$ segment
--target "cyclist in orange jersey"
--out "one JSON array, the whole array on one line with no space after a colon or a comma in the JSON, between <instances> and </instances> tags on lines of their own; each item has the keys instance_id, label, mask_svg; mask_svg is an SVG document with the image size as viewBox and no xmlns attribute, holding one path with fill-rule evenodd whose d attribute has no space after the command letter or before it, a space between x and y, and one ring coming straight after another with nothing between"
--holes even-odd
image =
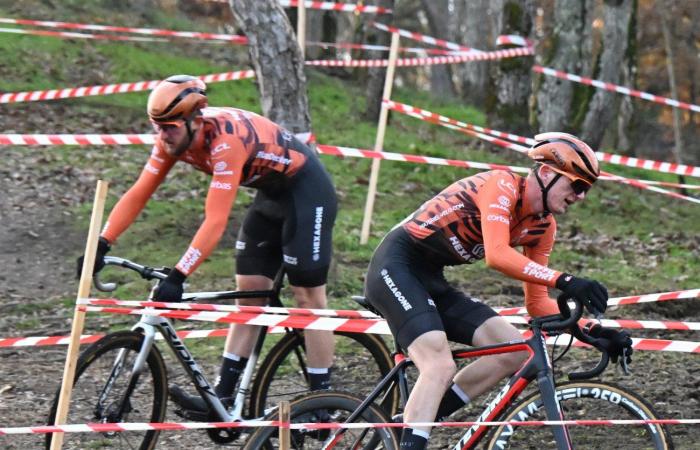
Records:
<instances>
[{"instance_id":1,"label":"cyclist in orange jersey","mask_svg":"<svg viewBox=\"0 0 700 450\"><path fill-rule=\"evenodd\" d=\"M104 266L103 258L117 239L132 223L177 161L183 161L211 176L205 207L205 218L184 254L155 293L154 300L180 302L184 282L213 251L224 232L239 186L257 188L256 196L243 221L236 244L236 283L239 290L266 290L272 287L273 279L280 268L284 267L298 306L308 308L324 308L326 304L326 283L331 254L332 231L337 209L335 190L330 177L319 160L317 154L288 131L260 115L239 109L207 107L206 86L199 78L178 74L159 83L149 96L147 110L157 137L150 157L137 181L120 199L110 214L100 238L95 266L96 273ZM228 335L219 376L215 389L220 398L230 397L252 350L258 327L231 325ZM329 388L334 342L331 331L310 331L305 333L308 355L311 389ZM190 396L175 386L170 389L173 399L186 410L207 411L206 403L199 396ZM238 303L249 305L262 305L265 299L248 299Z\"/></svg>"},{"instance_id":2,"label":"cyclist in orange jersey","mask_svg":"<svg viewBox=\"0 0 700 450\"><path fill-rule=\"evenodd\" d=\"M570 206L582 200L599 175L599 166L594 152L581 140L566 133L547 133L536 136L537 142L528 154L537 162L526 178L501 169L478 174L459 180L428 201L388 233L376 250L369 265L365 288L366 298L386 319L398 344L407 351L419 370L419 376L408 400L403 416L403 422L428 422L446 417L495 385L498 381L514 372L527 356L521 353L484 356L458 372L449 349L448 340L470 345L480 346L520 339L520 333L491 308L461 292L446 281L443 272L444 266L466 264L485 259L488 266L524 282L525 302L529 315L538 316L559 313L556 302L548 296L548 287L557 288L583 301L591 313L597 314L605 311L608 297L607 289L597 281L577 277L548 267L548 260L555 240L556 226L554 215L565 213ZM430 432L430 427L403 428L401 449L419 450L425 448ZM596 326L589 332L599 335L604 334L611 343L611 356L619 356L623 348L632 345L628 334ZM523 247L523 253L519 252L513 247Z\"/></svg>"}]
</instances>

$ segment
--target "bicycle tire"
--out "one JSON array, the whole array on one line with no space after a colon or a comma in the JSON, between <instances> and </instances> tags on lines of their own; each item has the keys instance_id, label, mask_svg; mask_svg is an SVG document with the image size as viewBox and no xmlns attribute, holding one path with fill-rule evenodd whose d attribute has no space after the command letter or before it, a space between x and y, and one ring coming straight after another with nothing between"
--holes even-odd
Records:
<instances>
[{"instance_id":1,"label":"bicycle tire","mask_svg":"<svg viewBox=\"0 0 700 450\"><path fill-rule=\"evenodd\" d=\"M658 415L648 402L633 392L615 384L592 381L565 382L558 385L556 391L566 420L627 419L657 419ZM568 428L574 448L592 448L641 449L673 449L673 443L666 427L658 424L648 424L644 426L615 425L612 429L608 426L569 426ZM499 450L507 448L555 448L553 436L549 427L522 427L526 432L517 433L517 427L501 426L493 430L486 448L490 450ZM502 420L507 421L546 420L539 390L526 397L511 408Z\"/></svg>"},{"instance_id":2,"label":"bicycle tire","mask_svg":"<svg viewBox=\"0 0 700 450\"><path fill-rule=\"evenodd\" d=\"M274 345L260 365L253 384L249 405L249 417L262 417L281 400L291 400L309 391L305 361L299 361L298 355L305 355L303 332L287 333ZM382 339L378 335L343 332L335 332L336 350L331 381L342 380L342 390L362 396L370 393L372 388L391 370L394 364L390 351ZM393 415L398 408L399 398L398 388L392 388L381 405L389 415ZM370 367L370 360L374 361Z\"/></svg>"},{"instance_id":3,"label":"bicycle tire","mask_svg":"<svg viewBox=\"0 0 700 450\"><path fill-rule=\"evenodd\" d=\"M290 419L292 423L319 422L319 411L326 411L328 414L322 422L342 422L361 404L363 400L349 393L338 391L315 391L298 398L290 403ZM399 443L393 428L362 428L347 430L343 437L333 448L343 449L350 448L365 449L399 450ZM332 430L291 430L291 449L299 449L312 450L321 448L324 441L330 434ZM263 427L256 430L249 438L243 446L243 450L270 450L279 448L277 427ZM391 421L383 410L372 404L360 415L359 420L352 423L386 423ZM266 420L278 420L278 413L276 410L264 418ZM364 430L369 430L358 444L353 438L358 439Z\"/></svg>"},{"instance_id":4,"label":"bicycle tire","mask_svg":"<svg viewBox=\"0 0 700 450\"><path fill-rule=\"evenodd\" d=\"M134 422L163 422L166 413L167 391L167 372L162 356L154 345L146 360L146 369L138 376L135 387L129 396L128 411L122 414L116 414L117 403L112 400L121 398L123 390L128 383L135 358L139 353L143 340L143 335L135 331L121 331L107 335L83 351L78 359L66 424L78 424L90 422L97 423ZM63 449L80 449L101 447L152 450L157 442L159 431L149 430L106 433L65 433ZM100 397L110 377L114 363L124 349L122 369L112 381L105 398L100 403ZM48 419L48 424L54 424L59 397L60 387L52 404ZM46 448L50 449L52 434L46 434Z\"/></svg>"}]
</instances>

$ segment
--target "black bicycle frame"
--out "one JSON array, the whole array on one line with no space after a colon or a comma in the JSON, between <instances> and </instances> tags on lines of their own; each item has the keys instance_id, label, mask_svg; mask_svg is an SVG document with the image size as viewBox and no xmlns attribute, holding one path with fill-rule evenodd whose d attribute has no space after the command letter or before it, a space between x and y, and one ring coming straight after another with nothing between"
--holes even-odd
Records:
<instances>
[{"instance_id":1,"label":"black bicycle frame","mask_svg":"<svg viewBox=\"0 0 700 450\"><path fill-rule=\"evenodd\" d=\"M556 395L551 365L546 347L545 337L538 325L532 325L533 336L526 340L520 340L480 347L460 349L452 351L453 358L457 360L489 355L527 351L530 355L523 365L498 392L496 396L476 420L480 422L494 421L501 416L529 384L536 379L542 396L548 420L564 420ZM407 367L413 363L404 353L397 351L394 356L396 365L379 383L351 415L347 419L344 423L352 423L373 402L384 392L389 392L398 384L403 405L408 397L408 385L405 372ZM472 448L482 439L488 430L488 426L472 425L453 448L455 450L464 450ZM562 425L552 427L559 450L571 450L572 446L566 427ZM339 430L327 439L323 449L331 449L345 430Z\"/></svg>"}]
</instances>

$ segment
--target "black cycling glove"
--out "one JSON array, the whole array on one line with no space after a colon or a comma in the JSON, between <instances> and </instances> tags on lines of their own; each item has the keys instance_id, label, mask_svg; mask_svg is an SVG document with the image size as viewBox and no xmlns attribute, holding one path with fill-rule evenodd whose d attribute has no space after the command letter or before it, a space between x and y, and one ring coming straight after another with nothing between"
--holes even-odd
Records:
<instances>
[{"instance_id":1,"label":"black cycling glove","mask_svg":"<svg viewBox=\"0 0 700 450\"><path fill-rule=\"evenodd\" d=\"M633 342L628 332L624 330L617 330L610 328L604 327L598 324L594 324L588 331L589 336L602 340L600 342L608 353L613 363L617 363L618 360L624 353L626 365L630 363L633 350L632 346Z\"/></svg>"},{"instance_id":2,"label":"black cycling glove","mask_svg":"<svg viewBox=\"0 0 700 450\"><path fill-rule=\"evenodd\" d=\"M556 288L562 291L566 294L579 300L583 303L592 314L604 313L607 307L608 293L604 285L594 280L590 280L582 278L578 278L572 275L563 272L556 281Z\"/></svg>"},{"instance_id":3,"label":"black cycling glove","mask_svg":"<svg viewBox=\"0 0 700 450\"><path fill-rule=\"evenodd\" d=\"M104 256L110 251L111 247L108 241L104 238L100 237L98 241L95 260L94 264L93 275L97 274L100 271L104 268L105 264L104 260ZM84 261L84 255L77 258L77 265L76 278L80 278L82 272L82 268Z\"/></svg>"},{"instance_id":4,"label":"black cycling glove","mask_svg":"<svg viewBox=\"0 0 700 450\"><path fill-rule=\"evenodd\" d=\"M174 268L169 272L167 277L162 281L160 283L155 290L153 298L154 301L171 302L182 302L183 284L187 276L183 274L178 270Z\"/></svg>"}]
</instances>

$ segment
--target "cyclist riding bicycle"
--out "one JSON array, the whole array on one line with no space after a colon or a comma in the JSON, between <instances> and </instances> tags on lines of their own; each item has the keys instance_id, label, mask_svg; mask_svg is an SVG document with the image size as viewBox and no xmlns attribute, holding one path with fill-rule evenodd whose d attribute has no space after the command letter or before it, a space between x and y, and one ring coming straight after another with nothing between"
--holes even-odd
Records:
<instances>
[{"instance_id":1,"label":"cyclist riding bicycle","mask_svg":"<svg viewBox=\"0 0 700 450\"><path fill-rule=\"evenodd\" d=\"M526 178L501 169L485 172L458 180L428 201L388 233L375 251L368 269L365 290L368 301L385 317L398 344L407 351L419 371L419 376L409 397L403 416L403 422L430 422L450 415L515 371L528 356L522 352L483 356L456 373L456 366L451 356L448 340L470 345L481 346L520 339L519 331L488 306L464 294L446 281L443 272L445 266L468 264L484 258L488 266L524 282L525 302L529 314L534 317L559 313L556 301L549 297L548 287L557 288L582 301L593 314L602 313L607 307L608 292L600 282L578 277L546 267L555 240L556 222L553 216L565 213L570 205L582 200L599 175L599 166L594 152L586 143L567 133L545 133L536 136L537 142L528 154L536 163ZM610 354L615 361L625 347L631 352L631 340L626 332L602 328L596 324L588 332L608 339ZM401 439L401 449L419 450L425 448L430 432L430 427L404 428ZM514 250L518 246L523 247L523 253Z\"/></svg>"},{"instance_id":2,"label":"cyclist riding bicycle","mask_svg":"<svg viewBox=\"0 0 700 450\"><path fill-rule=\"evenodd\" d=\"M324 308L326 304L326 283L331 254L332 231L337 211L337 202L333 184L316 153L284 128L257 114L236 108L207 106L206 85L199 78L176 74L159 83L148 97L147 112L157 136L151 155L137 181L121 198L112 211L100 237L94 271L102 270L105 254L135 219L176 162L183 161L212 176L205 204L205 217L186 252L155 292L155 301L181 302L184 282L212 252L224 232L239 186L256 187L257 193L243 220L236 244L236 283L239 290L269 290L278 271L283 265L298 305L307 308ZM230 397L251 352L259 327L231 325L215 390L220 399ZM334 343L331 331L306 331L305 336L307 346L311 389L329 389ZM170 395L185 410L206 412L206 403L198 396L190 396L174 385ZM240 300L245 305L261 305L265 299Z\"/></svg>"}]
</instances>

